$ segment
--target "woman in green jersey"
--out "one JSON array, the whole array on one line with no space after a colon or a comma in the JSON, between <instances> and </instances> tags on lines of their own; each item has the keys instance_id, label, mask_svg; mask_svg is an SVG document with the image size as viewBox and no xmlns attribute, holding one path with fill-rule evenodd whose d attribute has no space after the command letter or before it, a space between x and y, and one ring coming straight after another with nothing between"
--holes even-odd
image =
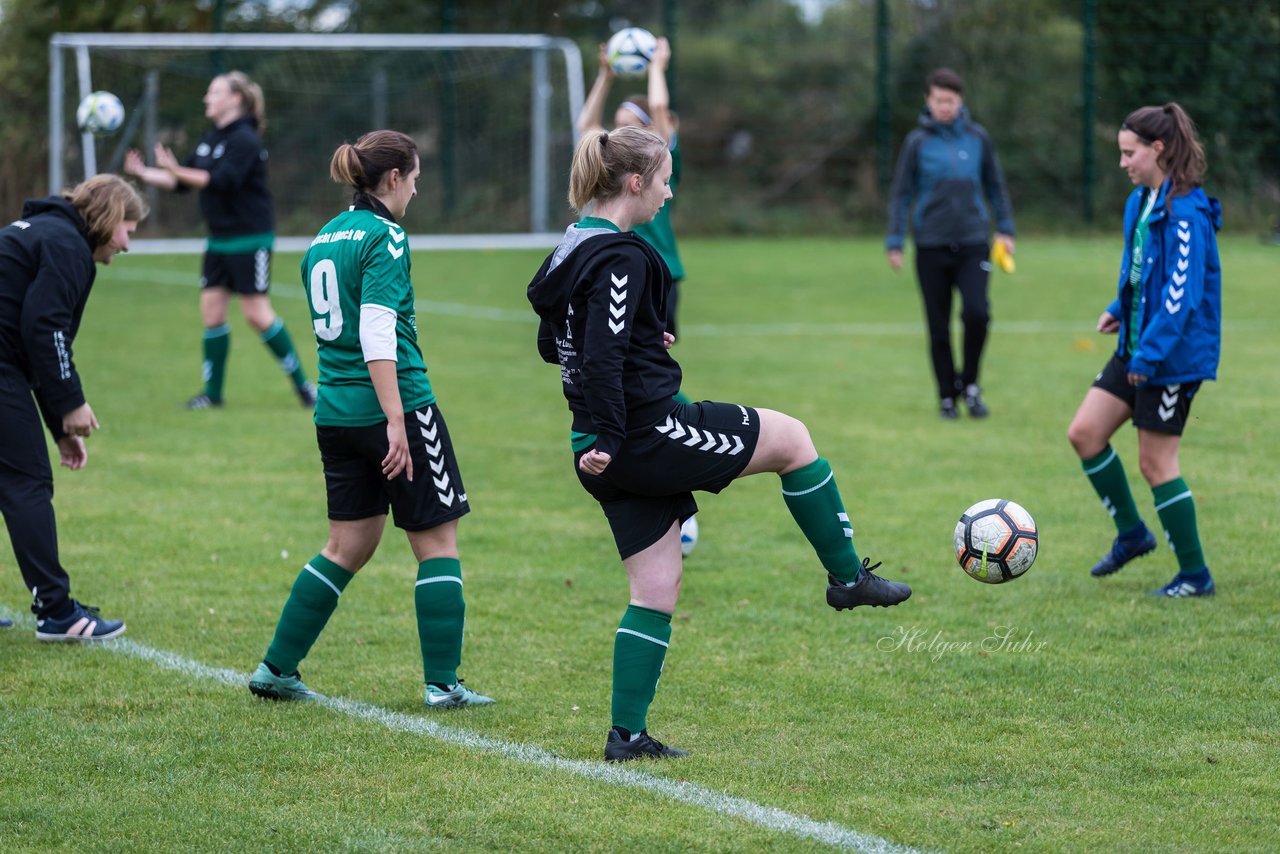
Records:
<instances>
[{"instance_id":1,"label":"woman in green jersey","mask_svg":"<svg viewBox=\"0 0 1280 854\"><path fill-rule=\"evenodd\" d=\"M389 506L397 527L404 529L418 565L415 604L428 707L443 708L488 704L494 701L466 688L458 678L465 610L456 529L469 507L444 419L438 409L418 343L408 239L399 222L415 194L420 162L413 139L399 132L380 129L339 147L331 158L331 178L355 189L352 206L323 227L304 256L301 270L317 340L320 384L314 418L327 488L330 535L326 547L304 566L293 586L267 653L248 683L252 693L272 699L307 699L313 696L296 670L318 637L354 574L371 559L381 539Z\"/></svg>"}]
</instances>

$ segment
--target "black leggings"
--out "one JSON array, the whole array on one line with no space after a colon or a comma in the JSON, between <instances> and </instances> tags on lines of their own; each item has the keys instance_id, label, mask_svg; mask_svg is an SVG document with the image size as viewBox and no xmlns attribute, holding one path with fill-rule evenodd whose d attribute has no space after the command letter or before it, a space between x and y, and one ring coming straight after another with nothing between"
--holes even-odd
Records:
<instances>
[{"instance_id":1,"label":"black leggings","mask_svg":"<svg viewBox=\"0 0 1280 854\"><path fill-rule=\"evenodd\" d=\"M940 398L956 397L968 384L978 384L980 362L987 336L990 319L988 295L989 246L985 243L964 246L918 247L916 253L916 267L929 334L930 353ZM957 375L952 348L951 337L952 289L958 289L962 299L961 317L963 328L963 367Z\"/></svg>"}]
</instances>

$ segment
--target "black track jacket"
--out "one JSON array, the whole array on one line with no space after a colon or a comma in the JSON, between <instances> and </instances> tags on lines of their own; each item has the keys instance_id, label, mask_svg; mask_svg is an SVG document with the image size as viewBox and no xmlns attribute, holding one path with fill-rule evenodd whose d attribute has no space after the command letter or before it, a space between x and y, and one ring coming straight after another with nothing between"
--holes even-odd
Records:
<instances>
[{"instance_id":1,"label":"black track jacket","mask_svg":"<svg viewBox=\"0 0 1280 854\"><path fill-rule=\"evenodd\" d=\"M681 384L681 369L663 345L667 301L672 282L670 272L656 251L635 234L571 226L557 249L547 258L528 287L528 298L541 319L537 347L544 361L561 366L564 393L574 417L573 430L597 435L596 449L615 457L629 429L643 428L661 419L674 405L672 398Z\"/></svg>"},{"instance_id":2,"label":"black track jacket","mask_svg":"<svg viewBox=\"0 0 1280 854\"><path fill-rule=\"evenodd\" d=\"M55 438L62 438L61 418L86 402L72 358L72 346L96 273L93 250L83 221L76 209L62 197L26 201L21 218L0 229L0 370L21 372L35 392L45 421Z\"/></svg>"}]
</instances>

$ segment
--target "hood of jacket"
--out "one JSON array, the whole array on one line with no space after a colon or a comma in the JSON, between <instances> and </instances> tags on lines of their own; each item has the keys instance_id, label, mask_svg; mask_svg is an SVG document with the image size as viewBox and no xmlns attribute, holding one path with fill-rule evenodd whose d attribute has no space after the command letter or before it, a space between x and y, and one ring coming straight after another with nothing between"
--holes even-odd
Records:
<instances>
[{"instance_id":1,"label":"hood of jacket","mask_svg":"<svg viewBox=\"0 0 1280 854\"><path fill-rule=\"evenodd\" d=\"M25 220L41 214L55 214L67 219L93 248L93 243L88 233L86 225L78 210L66 198L60 197L29 199L24 202L21 218Z\"/></svg>"}]
</instances>

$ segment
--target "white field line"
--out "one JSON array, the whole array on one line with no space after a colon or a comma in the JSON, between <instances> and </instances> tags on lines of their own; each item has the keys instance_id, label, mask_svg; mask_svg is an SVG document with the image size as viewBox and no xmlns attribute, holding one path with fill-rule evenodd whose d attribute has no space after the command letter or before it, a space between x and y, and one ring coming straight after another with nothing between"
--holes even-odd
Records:
<instances>
[{"instance_id":1,"label":"white field line","mask_svg":"<svg viewBox=\"0 0 1280 854\"><path fill-rule=\"evenodd\" d=\"M919 336L924 328L921 321L904 322L854 323L810 323L806 322L747 324L681 324L688 335L696 337L749 337L753 336L796 337L829 336L852 338L870 336ZM418 313L533 325L537 320L531 309L527 311L418 299L414 304ZM1083 335L1093 334L1092 320L1070 321L995 321L994 328L1001 334L1077 333ZM170 270L138 269L111 271L122 279L173 286L198 287L198 276L194 263L190 275ZM272 298L303 299L303 293L297 282L271 281ZM1248 319L1223 322L1223 328L1236 331L1269 329L1275 325L1269 321Z\"/></svg>"},{"instance_id":2,"label":"white field line","mask_svg":"<svg viewBox=\"0 0 1280 854\"><path fill-rule=\"evenodd\" d=\"M424 737L555 772L567 773L596 782L642 791L754 824L772 831L811 840L839 849L876 854L917 854L917 850L829 822L820 822L687 782L679 782L602 761L568 760L536 746L503 741L355 700L317 695L319 704L335 712L383 726L387 729ZM247 691L248 675L228 669L211 667L167 651L155 649L127 639L90 644L95 648L136 658L173 672ZM34 620L0 606L0 616L15 619L15 631L34 631Z\"/></svg>"}]
</instances>

